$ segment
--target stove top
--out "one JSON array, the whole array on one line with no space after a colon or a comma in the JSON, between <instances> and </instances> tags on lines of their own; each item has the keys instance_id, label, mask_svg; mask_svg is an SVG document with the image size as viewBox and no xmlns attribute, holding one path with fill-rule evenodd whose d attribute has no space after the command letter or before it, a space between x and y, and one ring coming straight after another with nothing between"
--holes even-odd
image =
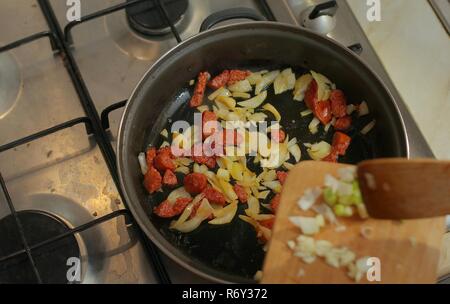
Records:
<instances>
[{"instance_id":1,"label":"stove top","mask_svg":"<svg viewBox=\"0 0 450 304\"><path fill-rule=\"evenodd\" d=\"M178 43L198 33L201 23L213 13L232 8L249 9L267 19L301 26L306 25L319 30L356 51L383 79L394 95L405 120L412 157L433 156L428 146L352 13L345 0L337 1L338 9L329 3L314 12L320 21L308 19L316 5L326 1L294 0L208 0L111 0L81 1L82 22L69 22L66 18L68 8L63 0L2 0L0 4L0 28L9 30L0 32L0 81L0 180L2 187L0 194L0 282L136 283L200 283L205 281L182 269L160 253L140 231L121 197L118 182L114 149L118 126L123 107L135 86L147 69L162 55ZM240 19L231 22L247 21Z\"/></svg>"}]
</instances>

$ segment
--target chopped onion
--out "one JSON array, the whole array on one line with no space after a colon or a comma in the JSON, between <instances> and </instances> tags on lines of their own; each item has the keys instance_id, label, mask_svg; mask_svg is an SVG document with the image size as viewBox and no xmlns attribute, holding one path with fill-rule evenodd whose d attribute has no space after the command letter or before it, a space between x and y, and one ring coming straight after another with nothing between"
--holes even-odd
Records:
<instances>
[{"instance_id":1,"label":"chopped onion","mask_svg":"<svg viewBox=\"0 0 450 304\"><path fill-rule=\"evenodd\" d=\"M222 209L221 208L222 213L221 216L215 218L215 219L208 222L210 224L217 225L221 225L230 223L233 219L236 213L238 208L238 204L236 203L232 203ZM215 215L218 213L214 213Z\"/></svg>"},{"instance_id":2,"label":"chopped onion","mask_svg":"<svg viewBox=\"0 0 450 304\"><path fill-rule=\"evenodd\" d=\"M288 146L288 150L292 155L297 163L300 161L301 157L301 152L300 147L296 144L293 145L289 147Z\"/></svg>"},{"instance_id":3,"label":"chopped onion","mask_svg":"<svg viewBox=\"0 0 450 304\"><path fill-rule=\"evenodd\" d=\"M208 105L200 105L202 106L198 106L197 109L198 111L202 113L206 111L209 111L210 110Z\"/></svg>"},{"instance_id":4,"label":"chopped onion","mask_svg":"<svg viewBox=\"0 0 450 304\"><path fill-rule=\"evenodd\" d=\"M309 115L313 114L313 111L309 109L308 109L306 110L305 110L300 113L301 117L305 117Z\"/></svg>"},{"instance_id":5,"label":"chopped onion","mask_svg":"<svg viewBox=\"0 0 450 304\"><path fill-rule=\"evenodd\" d=\"M270 85L273 83L280 73L279 69L274 71L272 71L262 76L262 78L256 83L255 90L255 95L257 95L259 94Z\"/></svg>"},{"instance_id":6,"label":"chopped onion","mask_svg":"<svg viewBox=\"0 0 450 304\"><path fill-rule=\"evenodd\" d=\"M312 75L308 74L305 74L298 78L295 84L294 91L294 97L293 99L297 101L301 101L304 99L304 95L308 87L313 79Z\"/></svg>"},{"instance_id":7,"label":"chopped onion","mask_svg":"<svg viewBox=\"0 0 450 304\"><path fill-rule=\"evenodd\" d=\"M251 95L247 93L237 92L233 92L232 96L236 98L248 99L251 98Z\"/></svg>"},{"instance_id":8,"label":"chopped onion","mask_svg":"<svg viewBox=\"0 0 450 304\"><path fill-rule=\"evenodd\" d=\"M333 211L327 204L321 203L319 204L315 204L312 206L312 210L313 210L317 213L322 215L328 222L334 225L338 225L339 223Z\"/></svg>"},{"instance_id":9,"label":"chopped onion","mask_svg":"<svg viewBox=\"0 0 450 304\"><path fill-rule=\"evenodd\" d=\"M336 192L339 186L340 182L340 181L333 176L329 174L326 174L324 180L324 185L329 188L334 192Z\"/></svg>"},{"instance_id":10,"label":"chopped onion","mask_svg":"<svg viewBox=\"0 0 450 304\"><path fill-rule=\"evenodd\" d=\"M252 217L260 213L260 207L259 200L253 196L249 196L247 201L248 207L249 208L245 210L246 214Z\"/></svg>"},{"instance_id":11,"label":"chopped onion","mask_svg":"<svg viewBox=\"0 0 450 304\"><path fill-rule=\"evenodd\" d=\"M231 94L231 92L225 88L223 87L221 87L208 96L208 99L211 101L215 100L218 96L230 96Z\"/></svg>"},{"instance_id":12,"label":"chopped onion","mask_svg":"<svg viewBox=\"0 0 450 304\"><path fill-rule=\"evenodd\" d=\"M221 105L223 105L227 108L230 109L234 109L236 105L236 101L231 97L225 96L218 96L215 100L216 103L219 107L219 109Z\"/></svg>"},{"instance_id":13,"label":"chopped onion","mask_svg":"<svg viewBox=\"0 0 450 304\"><path fill-rule=\"evenodd\" d=\"M368 105L364 100L359 106L358 109L358 113L359 117L361 117L369 114L369 110Z\"/></svg>"},{"instance_id":14,"label":"chopped onion","mask_svg":"<svg viewBox=\"0 0 450 304\"><path fill-rule=\"evenodd\" d=\"M355 105L351 104L350 103L347 107L346 113L348 114L346 115L351 115L356 109Z\"/></svg>"},{"instance_id":15,"label":"chopped onion","mask_svg":"<svg viewBox=\"0 0 450 304\"><path fill-rule=\"evenodd\" d=\"M185 233L191 232L200 226L200 224L212 214L214 210L210 205L207 199L203 199L194 217L186 221L181 223L175 222L175 223L171 225L171 228L179 231Z\"/></svg>"},{"instance_id":16,"label":"chopped onion","mask_svg":"<svg viewBox=\"0 0 450 304\"><path fill-rule=\"evenodd\" d=\"M364 135L368 134L375 126L376 125L376 121L374 120L372 121L361 130L361 133Z\"/></svg>"},{"instance_id":17,"label":"chopped onion","mask_svg":"<svg viewBox=\"0 0 450 304\"><path fill-rule=\"evenodd\" d=\"M252 91L252 87L250 83L247 79L234 83L233 85L228 86L228 89L233 92L235 92L244 93Z\"/></svg>"},{"instance_id":18,"label":"chopped onion","mask_svg":"<svg viewBox=\"0 0 450 304\"><path fill-rule=\"evenodd\" d=\"M299 200L297 204L303 211L307 211L308 210L314 205L316 201L322 193L322 190L318 187L314 187L316 188L311 188L306 190L304 194Z\"/></svg>"},{"instance_id":19,"label":"chopped onion","mask_svg":"<svg viewBox=\"0 0 450 304\"><path fill-rule=\"evenodd\" d=\"M290 90L294 89L295 84L296 80L294 72L293 74L291 67L287 69L283 70L276 78L274 82L274 89L275 95L281 94L282 93L288 90Z\"/></svg>"},{"instance_id":20,"label":"chopped onion","mask_svg":"<svg viewBox=\"0 0 450 304\"><path fill-rule=\"evenodd\" d=\"M321 101L328 100L330 96L331 92L330 87L329 87L332 83L328 78L321 74L311 71L312 76L316 82L318 87L317 97L319 101Z\"/></svg>"},{"instance_id":21,"label":"chopped onion","mask_svg":"<svg viewBox=\"0 0 450 304\"><path fill-rule=\"evenodd\" d=\"M310 123L308 127L309 131L313 134L316 134L318 131L318 127L320 123L319 119L315 117L314 117L312 121Z\"/></svg>"},{"instance_id":22,"label":"chopped onion","mask_svg":"<svg viewBox=\"0 0 450 304\"><path fill-rule=\"evenodd\" d=\"M221 187L222 191L221 191L225 196L228 200L230 202L236 201L238 198L235 192L234 191L233 186L228 182L221 179L219 179L219 183Z\"/></svg>"},{"instance_id":23,"label":"chopped onion","mask_svg":"<svg viewBox=\"0 0 450 304\"><path fill-rule=\"evenodd\" d=\"M170 143L166 141L165 141L161 144L160 148L169 147L170 145Z\"/></svg>"},{"instance_id":24,"label":"chopped onion","mask_svg":"<svg viewBox=\"0 0 450 304\"><path fill-rule=\"evenodd\" d=\"M192 86L195 84L195 80L193 79L192 79L189 81L189 85Z\"/></svg>"},{"instance_id":25,"label":"chopped onion","mask_svg":"<svg viewBox=\"0 0 450 304\"><path fill-rule=\"evenodd\" d=\"M280 193L282 188L281 185L281 183L277 180L273 181L270 181L264 182L261 184L268 188L272 190L276 193Z\"/></svg>"},{"instance_id":26,"label":"chopped onion","mask_svg":"<svg viewBox=\"0 0 450 304\"><path fill-rule=\"evenodd\" d=\"M317 234L320 230L322 221L319 216L315 217L314 217L293 216L289 217L290 222L296 226L301 229L302 233L305 235L312 235Z\"/></svg>"},{"instance_id":27,"label":"chopped onion","mask_svg":"<svg viewBox=\"0 0 450 304\"><path fill-rule=\"evenodd\" d=\"M256 72L251 74L247 77L247 79L251 85L255 85L256 84L262 80L262 74L260 72Z\"/></svg>"},{"instance_id":28,"label":"chopped onion","mask_svg":"<svg viewBox=\"0 0 450 304\"><path fill-rule=\"evenodd\" d=\"M295 138L293 138L290 140L288 142L287 146L288 148L292 146L297 144L298 141L297 138L293 137Z\"/></svg>"},{"instance_id":29,"label":"chopped onion","mask_svg":"<svg viewBox=\"0 0 450 304\"><path fill-rule=\"evenodd\" d=\"M314 160L321 160L330 154L331 150L331 145L324 141L321 141L320 143L314 144L307 150L310 157Z\"/></svg>"},{"instance_id":30,"label":"chopped onion","mask_svg":"<svg viewBox=\"0 0 450 304\"><path fill-rule=\"evenodd\" d=\"M224 169L220 168L219 168L217 172L217 176L218 178L228 182L230 179L230 172Z\"/></svg>"},{"instance_id":31,"label":"chopped onion","mask_svg":"<svg viewBox=\"0 0 450 304\"><path fill-rule=\"evenodd\" d=\"M294 166L293 164L286 162L284 164L283 162L283 167L288 170L291 170Z\"/></svg>"},{"instance_id":32,"label":"chopped onion","mask_svg":"<svg viewBox=\"0 0 450 304\"><path fill-rule=\"evenodd\" d=\"M349 166L349 167L342 168L338 169L338 175L341 180L350 183L354 181L356 177L356 167Z\"/></svg>"},{"instance_id":33,"label":"chopped onion","mask_svg":"<svg viewBox=\"0 0 450 304\"><path fill-rule=\"evenodd\" d=\"M184 187L181 187L174 190L168 195L167 200L172 203L175 203L178 198L192 198L190 194L186 191Z\"/></svg>"},{"instance_id":34,"label":"chopped onion","mask_svg":"<svg viewBox=\"0 0 450 304\"><path fill-rule=\"evenodd\" d=\"M180 166L176 168L175 171L175 172L182 173L186 175L190 173L190 169L188 167L184 166Z\"/></svg>"},{"instance_id":35,"label":"chopped onion","mask_svg":"<svg viewBox=\"0 0 450 304\"><path fill-rule=\"evenodd\" d=\"M258 196L258 200L259 199L265 200L270 193L270 190L264 190L266 191L261 191Z\"/></svg>"},{"instance_id":36,"label":"chopped onion","mask_svg":"<svg viewBox=\"0 0 450 304\"><path fill-rule=\"evenodd\" d=\"M261 112L259 112L254 114L253 114L248 117L249 122L250 121L254 121L257 122L264 121L268 116L265 114Z\"/></svg>"},{"instance_id":37,"label":"chopped onion","mask_svg":"<svg viewBox=\"0 0 450 304\"><path fill-rule=\"evenodd\" d=\"M238 103L239 106L247 108L252 108L254 109L258 107L264 102L267 97L267 91L264 91L262 92L256 96L248 100L244 101Z\"/></svg>"},{"instance_id":38,"label":"chopped onion","mask_svg":"<svg viewBox=\"0 0 450 304\"><path fill-rule=\"evenodd\" d=\"M146 161L146 154L144 152L140 152L142 153L139 153L138 158L139 163L142 174L145 175L147 173L148 169L148 167Z\"/></svg>"},{"instance_id":39,"label":"chopped onion","mask_svg":"<svg viewBox=\"0 0 450 304\"><path fill-rule=\"evenodd\" d=\"M160 134L162 136L165 138L168 138L168 133L167 129L163 129Z\"/></svg>"},{"instance_id":40,"label":"chopped onion","mask_svg":"<svg viewBox=\"0 0 450 304\"><path fill-rule=\"evenodd\" d=\"M272 104L268 103L264 105L263 108L264 109L272 113L277 121L281 121L281 116L277 109L272 105Z\"/></svg>"}]
</instances>

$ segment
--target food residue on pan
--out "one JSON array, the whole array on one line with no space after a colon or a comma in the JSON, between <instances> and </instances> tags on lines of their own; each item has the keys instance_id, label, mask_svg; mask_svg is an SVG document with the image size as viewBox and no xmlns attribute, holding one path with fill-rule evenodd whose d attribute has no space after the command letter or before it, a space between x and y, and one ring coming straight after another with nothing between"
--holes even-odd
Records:
<instances>
[{"instance_id":1,"label":"food residue on pan","mask_svg":"<svg viewBox=\"0 0 450 304\"><path fill-rule=\"evenodd\" d=\"M206 222L211 225L226 225L237 217L252 226L261 243L265 243L270 239L276 211L279 203L281 190L289 170L302 159L302 145L297 138L290 136L275 103L271 103L268 97L268 91L273 90L275 94L289 94L292 98L293 111L299 102L304 102L309 109L298 114L298 119L287 122L294 124L299 120L309 121L308 132L317 133L321 124L325 133L332 132L332 142L304 143L308 156L314 160L337 162L346 153L352 139L346 133L357 118L369 114L367 103L353 104L348 103L343 91L337 89L335 84L323 75L312 71L302 75L296 75L291 68L282 70L250 72L241 70L226 70L213 77L206 71L200 73L196 79L189 81L193 91L189 104L200 118L200 124L191 124L183 130L174 130L175 121L169 120L172 130L165 129L160 132L163 143L158 147L151 147L139 154L138 159L144 179L144 186L151 195L166 189L172 189L170 194L153 209L157 216L171 220L170 228L182 233L190 233ZM328 221L337 221L335 216L351 216L354 211L361 212L360 197L356 195L357 185L353 182L345 184L330 177L325 191L314 189L298 203L303 210L311 208L318 196L323 194L325 198L324 206L318 207L321 211L314 219L298 218L294 220L305 234L314 235ZM375 126L373 122L360 131L366 134ZM247 208L239 215L238 208L242 203ZM264 123L269 127L262 130L256 127ZM346 228L336 224L336 230Z\"/></svg>"}]
</instances>

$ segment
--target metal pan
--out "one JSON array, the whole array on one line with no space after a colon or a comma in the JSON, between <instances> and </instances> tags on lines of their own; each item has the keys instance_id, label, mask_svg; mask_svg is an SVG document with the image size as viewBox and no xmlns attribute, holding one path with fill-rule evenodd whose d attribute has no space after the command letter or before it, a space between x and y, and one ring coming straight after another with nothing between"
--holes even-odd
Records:
<instances>
[{"instance_id":1,"label":"metal pan","mask_svg":"<svg viewBox=\"0 0 450 304\"><path fill-rule=\"evenodd\" d=\"M364 159L379 157L409 157L409 149L403 121L392 96L376 74L350 50L332 40L301 28L270 22L251 22L217 28L200 34L176 46L151 67L133 93L124 112L120 128L118 144L118 165L122 189L132 212L142 229L155 244L166 254L181 265L195 273L217 282L252 282L253 274L262 267L264 252L258 243L253 228L237 218L228 225L212 227L206 223L190 234L180 234L167 229L170 221L160 219L152 214L152 208L161 202L167 193L149 196L143 185L137 155L146 149L148 144L160 145L159 132L166 127L169 119L176 120L181 119L191 121L193 111L186 106L193 89L186 84L201 71L208 71L214 75L225 69L235 68L255 70L291 67L297 72L313 69L332 79L346 94L350 102L367 101L377 125L368 137L360 137L358 131L362 125L356 125L350 133L354 140L343 162L354 163ZM269 95L271 103L276 104L283 117L282 124L290 136L295 136L302 142L330 141L331 134L321 132L312 136L307 130L308 119L300 119L298 104L293 103L291 96L282 94L278 96ZM359 121L363 124L368 121Z\"/></svg>"}]
</instances>

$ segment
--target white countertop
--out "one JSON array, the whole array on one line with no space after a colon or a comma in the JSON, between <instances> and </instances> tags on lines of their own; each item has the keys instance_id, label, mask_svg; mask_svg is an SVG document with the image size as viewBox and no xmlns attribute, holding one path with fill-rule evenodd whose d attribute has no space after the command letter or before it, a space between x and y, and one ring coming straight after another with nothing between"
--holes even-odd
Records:
<instances>
[{"instance_id":1,"label":"white countertop","mask_svg":"<svg viewBox=\"0 0 450 304\"><path fill-rule=\"evenodd\" d=\"M369 22L366 17L368 7L365 0L347 0L351 7L386 69L410 110L437 158L444 159L450 159L450 38L427 0L381 0L381 22Z\"/></svg>"}]
</instances>

